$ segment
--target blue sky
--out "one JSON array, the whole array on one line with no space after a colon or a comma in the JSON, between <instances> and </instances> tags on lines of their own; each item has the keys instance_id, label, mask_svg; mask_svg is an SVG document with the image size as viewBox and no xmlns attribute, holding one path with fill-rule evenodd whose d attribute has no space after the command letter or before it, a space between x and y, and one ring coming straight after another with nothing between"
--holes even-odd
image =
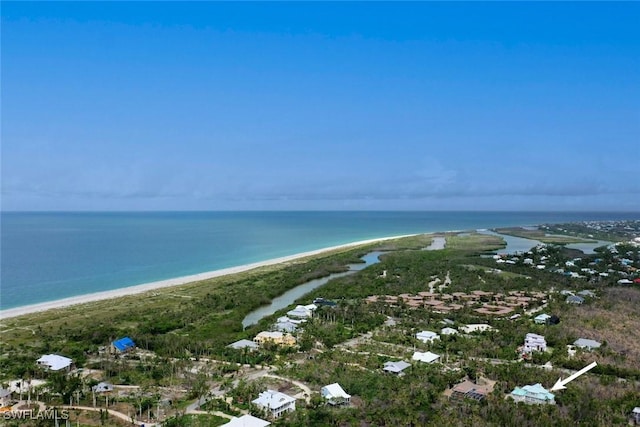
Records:
<instances>
[{"instance_id":1,"label":"blue sky","mask_svg":"<svg viewBox=\"0 0 640 427\"><path fill-rule=\"evenodd\" d=\"M48 3L2 2L2 210L418 209L423 210L640 210L640 3L455 3L126 3Z\"/></svg>"}]
</instances>

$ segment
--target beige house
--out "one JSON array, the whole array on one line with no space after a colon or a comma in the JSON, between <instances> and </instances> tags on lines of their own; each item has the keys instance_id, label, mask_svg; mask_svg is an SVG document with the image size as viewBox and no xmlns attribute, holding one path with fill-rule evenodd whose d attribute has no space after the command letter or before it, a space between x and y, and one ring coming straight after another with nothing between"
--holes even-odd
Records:
<instances>
[{"instance_id":1,"label":"beige house","mask_svg":"<svg viewBox=\"0 0 640 427\"><path fill-rule=\"evenodd\" d=\"M292 346L296 344L296 339L290 334L277 331L263 331L258 334L254 337L253 341L261 345L268 343L272 343L278 345Z\"/></svg>"}]
</instances>

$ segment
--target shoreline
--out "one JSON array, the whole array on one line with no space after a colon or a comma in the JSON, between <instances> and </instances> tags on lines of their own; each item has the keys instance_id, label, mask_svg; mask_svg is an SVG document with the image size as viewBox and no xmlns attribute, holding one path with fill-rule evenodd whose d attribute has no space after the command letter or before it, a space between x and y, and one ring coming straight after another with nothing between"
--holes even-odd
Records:
<instances>
[{"instance_id":1,"label":"shoreline","mask_svg":"<svg viewBox=\"0 0 640 427\"><path fill-rule=\"evenodd\" d=\"M18 307L8 309L0 311L0 320L4 320L30 314L77 305L138 294L154 290L172 287L239 273L262 267L280 264L337 250L344 249L408 237L416 236L424 233L411 234L377 238L353 242L319 249L242 265L231 267L185 276L146 283L107 291L103 291Z\"/></svg>"}]
</instances>

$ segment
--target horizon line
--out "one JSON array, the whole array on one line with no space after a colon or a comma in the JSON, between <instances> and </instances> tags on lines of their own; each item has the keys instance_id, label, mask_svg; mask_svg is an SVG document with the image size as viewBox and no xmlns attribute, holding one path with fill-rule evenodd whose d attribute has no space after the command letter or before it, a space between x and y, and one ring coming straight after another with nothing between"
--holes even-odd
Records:
<instances>
[{"instance_id":1,"label":"horizon line","mask_svg":"<svg viewBox=\"0 0 640 427\"><path fill-rule=\"evenodd\" d=\"M0 209L0 214L11 213L189 213L187 212L198 213L247 212L417 212L461 212L470 213L474 212L493 213L499 212L516 213L636 213L640 214L640 209L634 210L586 209L572 209L568 210L560 209L556 210L552 209L547 210L543 209L432 209L183 209L185 210L173 209L169 210L165 209L154 210L148 209L124 209L102 210L92 210L88 209L70 210L65 209L57 210L6 210Z\"/></svg>"}]
</instances>

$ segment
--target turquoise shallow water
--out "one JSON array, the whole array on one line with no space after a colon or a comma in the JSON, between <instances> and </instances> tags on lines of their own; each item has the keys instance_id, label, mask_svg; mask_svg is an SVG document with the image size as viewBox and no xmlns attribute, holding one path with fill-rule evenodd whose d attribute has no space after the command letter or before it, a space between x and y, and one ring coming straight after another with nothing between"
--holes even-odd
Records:
<instances>
[{"instance_id":1,"label":"turquoise shallow water","mask_svg":"<svg viewBox=\"0 0 640 427\"><path fill-rule=\"evenodd\" d=\"M192 274L245 264L340 244L372 238L413 233L587 220L639 219L639 213L541 212L176 212L112 213L5 213L1 214L0 308L5 309Z\"/></svg>"}]
</instances>

